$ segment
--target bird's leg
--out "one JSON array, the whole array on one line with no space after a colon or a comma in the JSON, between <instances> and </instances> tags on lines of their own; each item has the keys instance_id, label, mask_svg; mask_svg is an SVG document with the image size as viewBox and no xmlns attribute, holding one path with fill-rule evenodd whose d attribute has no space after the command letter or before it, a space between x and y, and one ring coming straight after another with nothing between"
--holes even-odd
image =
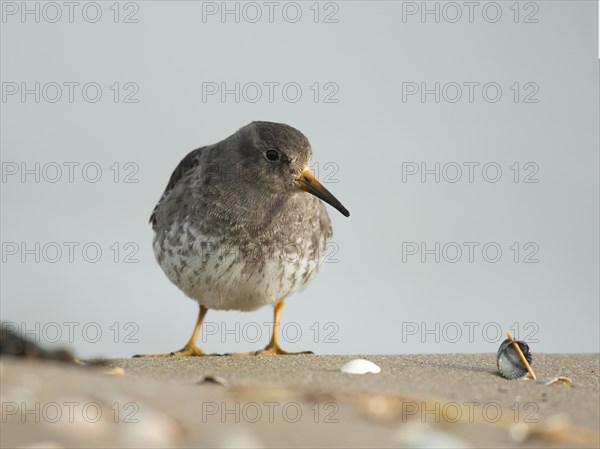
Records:
<instances>
[{"instance_id":1,"label":"bird's leg","mask_svg":"<svg viewBox=\"0 0 600 449\"><path fill-rule=\"evenodd\" d=\"M211 355L205 353L199 348L196 345L196 341L201 328L202 323L207 312L207 308L201 305L199 311L198 318L192 335L189 340L184 347L180 350L173 352L165 354L136 355L133 357L177 357L200 356Z\"/></svg>"},{"instance_id":2,"label":"bird's leg","mask_svg":"<svg viewBox=\"0 0 600 449\"><path fill-rule=\"evenodd\" d=\"M274 306L274 321L272 338L267 346L263 349L255 352L240 353L228 354L234 356L257 355L257 356L276 355L288 355L309 354L313 354L313 351L293 352L287 352L280 347L278 343L278 335L281 311L286 300L282 299Z\"/></svg>"},{"instance_id":3,"label":"bird's leg","mask_svg":"<svg viewBox=\"0 0 600 449\"><path fill-rule=\"evenodd\" d=\"M279 346L278 341L278 337L281 311L286 300L282 299L275 305L274 310L274 319L273 332L272 337L268 345L262 350L256 352L255 355L289 355L308 354L312 354L312 351L294 352L288 352L284 350Z\"/></svg>"}]
</instances>

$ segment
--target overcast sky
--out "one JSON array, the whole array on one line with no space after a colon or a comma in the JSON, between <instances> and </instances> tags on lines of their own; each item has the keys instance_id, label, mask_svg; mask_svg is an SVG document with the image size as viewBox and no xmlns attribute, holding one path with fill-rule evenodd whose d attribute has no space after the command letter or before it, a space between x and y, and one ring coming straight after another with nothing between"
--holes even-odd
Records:
<instances>
[{"instance_id":1,"label":"overcast sky","mask_svg":"<svg viewBox=\"0 0 600 449\"><path fill-rule=\"evenodd\" d=\"M153 1L149 2L79 2L75 5L2 2L1 40L2 260L1 317L49 345L68 344L81 356L127 357L137 353L166 352L180 348L192 332L198 307L169 282L154 259L149 216L177 163L192 149L221 140L252 120L285 122L303 131L314 146L313 172L352 212L348 219L329 207L335 233L322 272L305 291L288 299L282 315L284 349L347 354L470 352L495 352L508 329L531 344L532 352L595 352L599 351L598 130L599 117L597 1L509 2L481 2L471 8L461 2L273 2L243 3ZM199 347L217 353L260 349L269 341L270 308L250 313L209 311Z\"/></svg>"}]
</instances>

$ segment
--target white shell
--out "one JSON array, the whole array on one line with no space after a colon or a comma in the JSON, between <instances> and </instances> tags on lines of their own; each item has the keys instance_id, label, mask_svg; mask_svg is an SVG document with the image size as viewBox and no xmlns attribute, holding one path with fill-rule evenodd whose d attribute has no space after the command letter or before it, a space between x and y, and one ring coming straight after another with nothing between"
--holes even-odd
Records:
<instances>
[{"instance_id":1,"label":"white shell","mask_svg":"<svg viewBox=\"0 0 600 449\"><path fill-rule=\"evenodd\" d=\"M351 374L361 374L372 373L376 374L381 372L381 368L372 362L364 359L356 359L347 363L340 368L340 372Z\"/></svg>"},{"instance_id":2,"label":"white shell","mask_svg":"<svg viewBox=\"0 0 600 449\"><path fill-rule=\"evenodd\" d=\"M537 383L539 384L546 385L550 385L554 383L561 382L562 382L568 385L572 385L573 384L573 380L571 378L559 376L560 377L551 377L543 379L538 380Z\"/></svg>"}]
</instances>

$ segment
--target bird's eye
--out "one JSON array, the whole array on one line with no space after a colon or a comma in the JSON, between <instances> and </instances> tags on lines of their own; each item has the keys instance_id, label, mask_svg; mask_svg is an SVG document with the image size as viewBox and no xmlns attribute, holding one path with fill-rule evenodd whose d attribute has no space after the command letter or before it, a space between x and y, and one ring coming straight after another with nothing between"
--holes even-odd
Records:
<instances>
[{"instance_id":1,"label":"bird's eye","mask_svg":"<svg viewBox=\"0 0 600 449\"><path fill-rule=\"evenodd\" d=\"M271 149L266 151L265 155L269 161L276 161L280 159L279 153L275 150L274 150Z\"/></svg>"}]
</instances>

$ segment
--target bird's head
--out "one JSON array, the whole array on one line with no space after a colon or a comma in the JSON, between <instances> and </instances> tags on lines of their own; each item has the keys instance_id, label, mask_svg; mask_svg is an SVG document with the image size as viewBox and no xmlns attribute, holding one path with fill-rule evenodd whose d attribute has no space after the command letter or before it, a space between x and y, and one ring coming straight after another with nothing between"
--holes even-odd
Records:
<instances>
[{"instance_id":1,"label":"bird's head","mask_svg":"<svg viewBox=\"0 0 600 449\"><path fill-rule=\"evenodd\" d=\"M308 140L300 131L286 124L260 121L255 121L239 130L238 135L239 141L236 147L240 154L237 155L245 170L241 175L248 182L253 181L261 184L266 192L292 192L303 191L313 195L331 205L345 216L349 216L349 212L334 195L330 192L314 177L309 168L312 154L312 150Z\"/></svg>"}]
</instances>

